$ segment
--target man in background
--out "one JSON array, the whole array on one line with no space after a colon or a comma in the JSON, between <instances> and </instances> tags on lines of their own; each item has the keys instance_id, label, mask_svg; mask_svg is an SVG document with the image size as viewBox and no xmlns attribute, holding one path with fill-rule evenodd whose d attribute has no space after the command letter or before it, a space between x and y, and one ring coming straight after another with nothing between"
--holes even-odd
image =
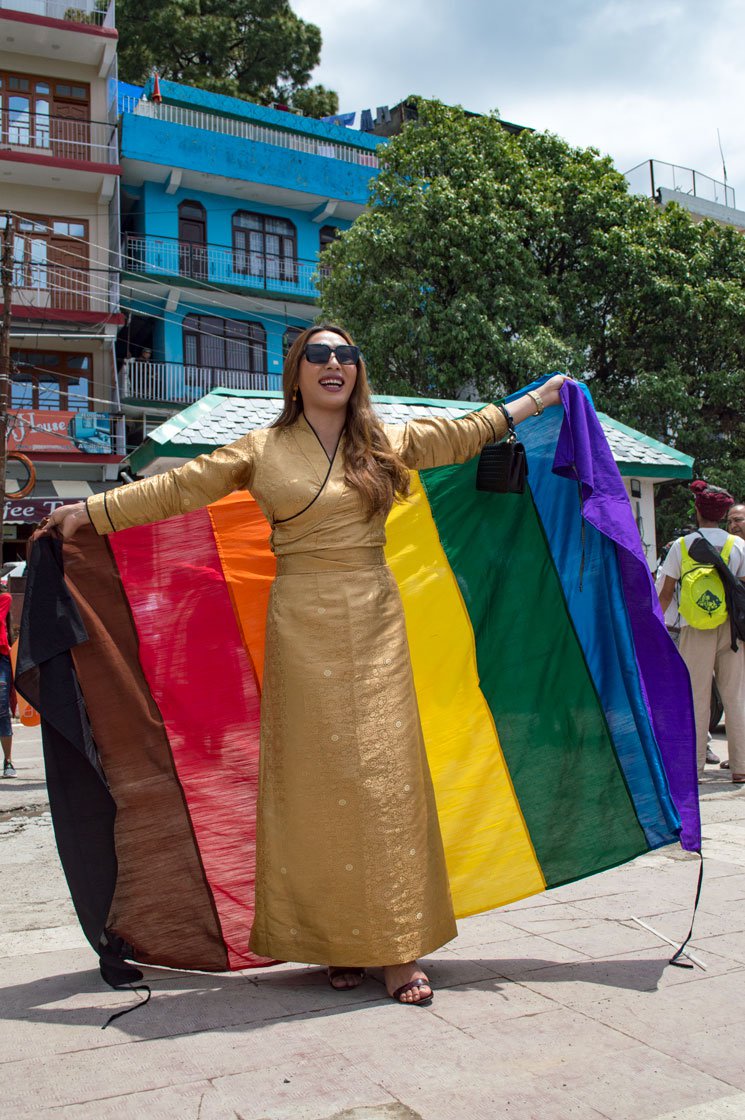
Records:
<instances>
[{"instance_id":1,"label":"man in background","mask_svg":"<svg viewBox=\"0 0 745 1120\"><path fill-rule=\"evenodd\" d=\"M745 540L745 504L741 503L736 503L730 508L727 518L727 528L728 532Z\"/></svg>"},{"instance_id":2,"label":"man in background","mask_svg":"<svg viewBox=\"0 0 745 1120\"><path fill-rule=\"evenodd\" d=\"M734 504L732 496L726 491L697 479L690 487L694 493L698 530L675 540L659 572L664 578L659 594L663 612L668 609L679 585L680 634L679 649L688 669L692 687L696 728L696 742L699 777L703 776L707 749L712 675L716 681L724 708L729 747L732 783L745 785L745 644L740 642L736 651L731 649L731 628L724 601L724 590L718 573L712 587L719 580L718 593L710 588L703 595L700 590L692 590L703 567L690 558L689 549L701 535L718 551L736 577L745 580L745 541L719 527Z\"/></svg>"}]
</instances>

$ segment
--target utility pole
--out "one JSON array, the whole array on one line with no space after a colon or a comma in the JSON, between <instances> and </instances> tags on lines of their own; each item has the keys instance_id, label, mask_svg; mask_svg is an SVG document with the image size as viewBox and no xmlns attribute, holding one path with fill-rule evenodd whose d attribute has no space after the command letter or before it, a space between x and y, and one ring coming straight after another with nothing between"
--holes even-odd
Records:
<instances>
[{"instance_id":1,"label":"utility pole","mask_svg":"<svg viewBox=\"0 0 745 1120\"><path fill-rule=\"evenodd\" d=\"M13 249L12 215L6 211L0 258L0 271L2 286L3 309L0 324L0 569L3 561L5 500L7 460L7 415L11 377L10 343Z\"/></svg>"}]
</instances>

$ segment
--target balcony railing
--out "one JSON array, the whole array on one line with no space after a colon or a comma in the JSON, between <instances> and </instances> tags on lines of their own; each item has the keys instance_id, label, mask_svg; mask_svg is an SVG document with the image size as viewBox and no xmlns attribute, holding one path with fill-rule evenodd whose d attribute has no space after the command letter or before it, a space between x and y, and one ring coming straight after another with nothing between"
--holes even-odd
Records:
<instances>
[{"instance_id":1,"label":"balcony railing","mask_svg":"<svg viewBox=\"0 0 745 1120\"><path fill-rule=\"evenodd\" d=\"M40 113L10 110L5 113L0 136L0 158L4 152L32 152L42 158L51 157L116 165L118 161L116 124L64 118Z\"/></svg>"},{"instance_id":2,"label":"balcony railing","mask_svg":"<svg viewBox=\"0 0 745 1120\"><path fill-rule=\"evenodd\" d=\"M660 188L685 194L732 208L736 208L735 193L734 189L723 182L701 173L693 169L656 160L647 160L626 172L625 176L633 193L646 195L657 199Z\"/></svg>"},{"instance_id":3,"label":"balcony railing","mask_svg":"<svg viewBox=\"0 0 745 1120\"><path fill-rule=\"evenodd\" d=\"M115 4L113 0L108 3L95 0L34 0L0 0L0 10L13 11L45 18L99 27L115 28Z\"/></svg>"},{"instance_id":4,"label":"balcony railing","mask_svg":"<svg viewBox=\"0 0 745 1120\"><path fill-rule=\"evenodd\" d=\"M13 266L12 303L22 318L23 308L76 312L96 312L104 316L118 310L118 279L106 270L83 269L39 263L28 263L21 265L17 264Z\"/></svg>"},{"instance_id":5,"label":"balcony railing","mask_svg":"<svg viewBox=\"0 0 745 1120\"><path fill-rule=\"evenodd\" d=\"M120 391L123 399L152 401L177 404L192 403L216 388L265 390L269 387L267 374L200 366L193 366L169 362L147 362L131 360L126 362L122 373Z\"/></svg>"},{"instance_id":6,"label":"balcony railing","mask_svg":"<svg viewBox=\"0 0 745 1120\"><path fill-rule=\"evenodd\" d=\"M375 169L379 167L379 160L373 151L330 140L267 125L260 125L244 119L212 114L163 103L155 103L140 99L124 98L122 102L122 112L164 121L171 123L276 146L309 154L322 156Z\"/></svg>"},{"instance_id":7,"label":"balcony railing","mask_svg":"<svg viewBox=\"0 0 745 1120\"><path fill-rule=\"evenodd\" d=\"M296 297L315 298L318 294L316 280L322 266L317 262L263 254L216 245L198 245L172 238L126 234L123 245L123 268L127 271L165 277L179 277L203 283L261 290Z\"/></svg>"}]
</instances>

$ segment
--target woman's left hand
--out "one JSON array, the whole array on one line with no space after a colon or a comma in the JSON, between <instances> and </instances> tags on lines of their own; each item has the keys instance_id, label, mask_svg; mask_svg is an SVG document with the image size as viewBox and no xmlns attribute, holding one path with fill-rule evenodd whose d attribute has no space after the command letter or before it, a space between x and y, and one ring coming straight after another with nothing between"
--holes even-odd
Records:
<instances>
[{"instance_id":1,"label":"woman's left hand","mask_svg":"<svg viewBox=\"0 0 745 1120\"><path fill-rule=\"evenodd\" d=\"M565 381L570 380L566 375L560 374L555 374L537 390L543 401L546 407L560 404L560 390Z\"/></svg>"}]
</instances>

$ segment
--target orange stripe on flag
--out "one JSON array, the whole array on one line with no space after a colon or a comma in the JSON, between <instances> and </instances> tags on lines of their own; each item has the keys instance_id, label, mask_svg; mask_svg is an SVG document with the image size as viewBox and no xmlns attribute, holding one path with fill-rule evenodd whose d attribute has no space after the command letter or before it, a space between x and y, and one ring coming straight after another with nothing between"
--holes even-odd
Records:
<instances>
[{"instance_id":1,"label":"orange stripe on flag","mask_svg":"<svg viewBox=\"0 0 745 1120\"><path fill-rule=\"evenodd\" d=\"M276 571L276 560L269 547L270 526L255 500L246 492L237 492L208 507L218 552L245 647L250 657L260 688L263 680L266 612L269 594Z\"/></svg>"}]
</instances>

